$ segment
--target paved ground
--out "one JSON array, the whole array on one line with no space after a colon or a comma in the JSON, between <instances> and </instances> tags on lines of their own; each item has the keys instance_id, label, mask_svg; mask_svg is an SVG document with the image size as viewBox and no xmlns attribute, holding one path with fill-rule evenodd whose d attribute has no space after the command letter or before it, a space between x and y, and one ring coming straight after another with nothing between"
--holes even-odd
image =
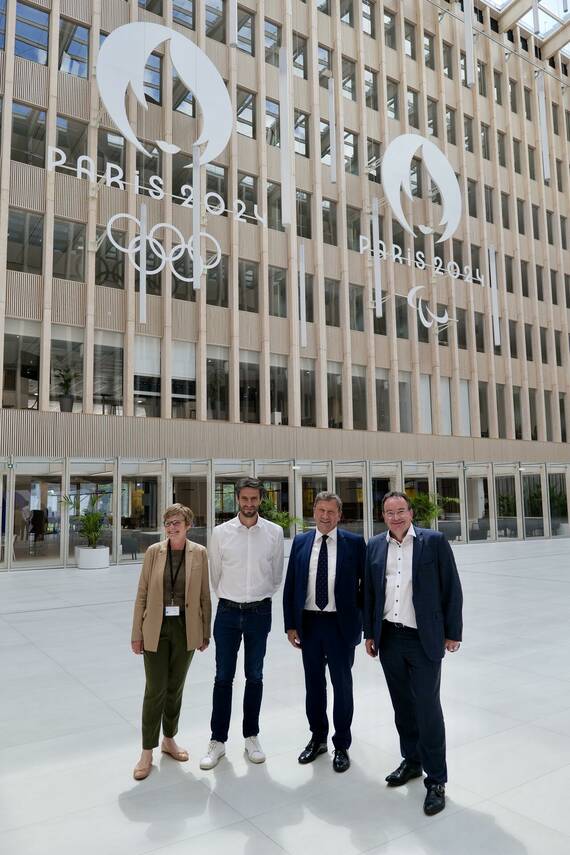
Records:
<instances>
[{"instance_id":1,"label":"paved ground","mask_svg":"<svg viewBox=\"0 0 570 855\"><path fill-rule=\"evenodd\" d=\"M23 571L0 575L0 850L7 855L126 855L156 852L166 855L321 853L340 855L367 852L382 855L509 855L570 853L570 540L461 546L455 548L465 590L465 642L460 652L445 660L443 692L449 742L448 808L433 819L422 815L423 786L418 780L399 790L387 790L382 779L400 761L391 710L379 666L358 649L355 670L356 706L351 770L343 776L334 774L326 755L309 767L299 767L295 757L307 741L301 661L283 635L279 597L274 604L274 626L268 651L261 736L268 758L265 766L253 767L244 758L238 713L243 680L236 682L235 715L226 757L213 772L200 772L197 763L207 744L213 671L213 650L195 656L187 683L179 740L192 752L187 765L159 758L148 780L136 784L130 776L139 751L139 719L143 685L142 663L129 649L131 609L139 568L118 566L105 571Z\"/></svg>"}]
</instances>

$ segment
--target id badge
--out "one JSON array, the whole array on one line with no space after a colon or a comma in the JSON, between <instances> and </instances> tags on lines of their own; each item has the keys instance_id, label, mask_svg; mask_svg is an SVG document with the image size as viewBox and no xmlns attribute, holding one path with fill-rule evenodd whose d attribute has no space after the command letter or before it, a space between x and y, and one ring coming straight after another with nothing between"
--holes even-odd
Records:
<instances>
[{"instance_id":1,"label":"id badge","mask_svg":"<svg viewBox=\"0 0 570 855\"><path fill-rule=\"evenodd\" d=\"M167 605L165 608L165 615L166 617L173 616L179 616L180 614L180 607L176 605Z\"/></svg>"}]
</instances>

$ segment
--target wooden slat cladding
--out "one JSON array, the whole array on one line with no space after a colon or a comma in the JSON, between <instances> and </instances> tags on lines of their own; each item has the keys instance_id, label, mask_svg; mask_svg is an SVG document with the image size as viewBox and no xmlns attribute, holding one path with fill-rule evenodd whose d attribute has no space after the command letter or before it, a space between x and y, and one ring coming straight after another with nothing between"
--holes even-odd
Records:
<instances>
[{"instance_id":1,"label":"wooden slat cladding","mask_svg":"<svg viewBox=\"0 0 570 855\"><path fill-rule=\"evenodd\" d=\"M66 116L71 116L88 121L89 117L89 92L90 86L89 81L70 74L58 72L58 112ZM86 153L86 151L78 153Z\"/></svg>"},{"instance_id":2,"label":"wooden slat cladding","mask_svg":"<svg viewBox=\"0 0 570 855\"><path fill-rule=\"evenodd\" d=\"M54 323L58 323L84 327L85 323L85 303L86 287L85 283L74 282L69 280L53 279L52 304L52 318Z\"/></svg>"},{"instance_id":3,"label":"wooden slat cladding","mask_svg":"<svg viewBox=\"0 0 570 855\"><path fill-rule=\"evenodd\" d=\"M13 161L10 165L10 205L32 211L43 212L45 208L45 182L46 174L44 169L26 164Z\"/></svg>"},{"instance_id":4,"label":"wooden slat cladding","mask_svg":"<svg viewBox=\"0 0 570 855\"><path fill-rule=\"evenodd\" d=\"M173 300L172 323L172 338L185 341L194 341L197 339L196 318L196 304L194 303L181 300Z\"/></svg>"},{"instance_id":5,"label":"wooden slat cladding","mask_svg":"<svg viewBox=\"0 0 570 855\"><path fill-rule=\"evenodd\" d=\"M113 215L126 212L126 200L123 192L115 188L110 188L102 185L98 187L98 211L97 222L105 227ZM126 220L117 221L116 228L120 230L126 230L128 223Z\"/></svg>"},{"instance_id":6,"label":"wooden slat cladding","mask_svg":"<svg viewBox=\"0 0 570 855\"><path fill-rule=\"evenodd\" d=\"M61 4L60 8L62 16L68 16L75 20L83 22L89 25L91 23L92 9L92 5L91 0L61 0ZM107 6L107 0L102 4Z\"/></svg>"},{"instance_id":7,"label":"wooden slat cladding","mask_svg":"<svg viewBox=\"0 0 570 855\"><path fill-rule=\"evenodd\" d=\"M7 288L6 299L6 316L16 318L23 318L31 320L42 320L42 297L43 281L41 276L12 270L6 270L6 284Z\"/></svg>"},{"instance_id":8,"label":"wooden slat cladding","mask_svg":"<svg viewBox=\"0 0 570 855\"><path fill-rule=\"evenodd\" d=\"M143 142L146 141L152 143L157 140L162 139L164 135L162 113L161 108L153 104L149 104L146 110L138 105L137 110L137 135Z\"/></svg>"},{"instance_id":9,"label":"wooden slat cladding","mask_svg":"<svg viewBox=\"0 0 570 855\"><path fill-rule=\"evenodd\" d=\"M48 105L48 83L49 77L48 68L37 63L23 59L15 56L14 65L14 100L21 101L46 109Z\"/></svg>"},{"instance_id":10,"label":"wooden slat cladding","mask_svg":"<svg viewBox=\"0 0 570 855\"><path fill-rule=\"evenodd\" d=\"M162 297L149 295L147 297L147 323L142 325L136 321L135 328L137 334L144 334L156 336L161 336L163 329ZM136 298L137 305L139 300L139 296L137 293ZM138 318L138 304L136 315Z\"/></svg>"},{"instance_id":11,"label":"wooden slat cladding","mask_svg":"<svg viewBox=\"0 0 570 855\"><path fill-rule=\"evenodd\" d=\"M125 305L126 293L122 290L102 286L96 288L95 303L95 328L120 332L125 332Z\"/></svg>"},{"instance_id":12,"label":"wooden slat cladding","mask_svg":"<svg viewBox=\"0 0 570 855\"><path fill-rule=\"evenodd\" d=\"M88 181L60 173L55 174L55 215L66 219L85 223L87 219L87 213L89 185Z\"/></svg>"},{"instance_id":13,"label":"wooden slat cladding","mask_svg":"<svg viewBox=\"0 0 570 855\"><path fill-rule=\"evenodd\" d=\"M128 22L129 18L129 4L124 2L124 0L104 0L101 5L101 29L105 32L110 32L116 28ZM75 0L69 0L71 4Z\"/></svg>"}]
</instances>

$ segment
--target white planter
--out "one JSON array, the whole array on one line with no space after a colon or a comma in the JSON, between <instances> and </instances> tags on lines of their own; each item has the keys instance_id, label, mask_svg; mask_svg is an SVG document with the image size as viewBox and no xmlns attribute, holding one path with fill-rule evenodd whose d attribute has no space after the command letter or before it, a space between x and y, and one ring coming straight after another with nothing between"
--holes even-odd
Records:
<instances>
[{"instance_id":1,"label":"white planter","mask_svg":"<svg viewBox=\"0 0 570 855\"><path fill-rule=\"evenodd\" d=\"M100 569L109 567L109 546L99 546L94 549L89 547L75 547L75 556L78 569Z\"/></svg>"}]
</instances>

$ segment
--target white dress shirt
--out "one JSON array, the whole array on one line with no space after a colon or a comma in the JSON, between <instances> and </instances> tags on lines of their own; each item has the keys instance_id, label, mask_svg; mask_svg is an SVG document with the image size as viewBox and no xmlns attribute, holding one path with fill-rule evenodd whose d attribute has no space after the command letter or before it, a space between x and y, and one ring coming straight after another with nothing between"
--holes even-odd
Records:
<instances>
[{"instance_id":1,"label":"white dress shirt","mask_svg":"<svg viewBox=\"0 0 570 855\"><path fill-rule=\"evenodd\" d=\"M414 541L416 533L412 524L408 530L401 544L387 532L386 537L388 544L386 568L386 585L383 618L394 623L400 623L413 628L417 628L415 612L412 597L412 562Z\"/></svg>"},{"instance_id":2,"label":"white dress shirt","mask_svg":"<svg viewBox=\"0 0 570 855\"><path fill-rule=\"evenodd\" d=\"M242 524L238 516L214 528L208 552L212 587L217 597L242 603L259 601L273 596L280 586L283 573L284 559L284 538L282 528L274 523L258 516L256 524L248 528Z\"/></svg>"},{"instance_id":3,"label":"white dress shirt","mask_svg":"<svg viewBox=\"0 0 570 855\"><path fill-rule=\"evenodd\" d=\"M327 539L328 571L327 577L328 581L328 601L326 607L322 610L317 606L315 598L316 582L318 559L323 539L323 535L317 529L311 553L309 567L309 572L305 605L305 610L318 611L335 612L336 610L334 591L336 572L337 550L337 528L335 527L328 535Z\"/></svg>"}]
</instances>

